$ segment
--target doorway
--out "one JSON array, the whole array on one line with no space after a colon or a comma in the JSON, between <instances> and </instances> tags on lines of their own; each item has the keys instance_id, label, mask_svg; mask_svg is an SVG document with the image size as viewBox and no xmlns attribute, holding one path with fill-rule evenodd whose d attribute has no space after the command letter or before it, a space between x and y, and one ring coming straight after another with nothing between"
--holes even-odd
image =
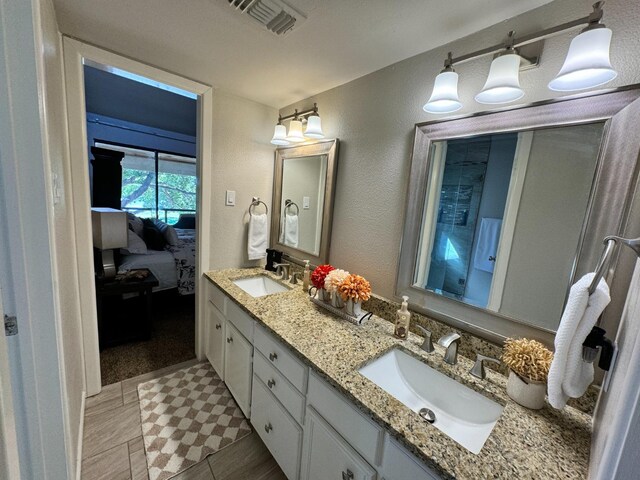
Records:
<instances>
[{"instance_id":1,"label":"doorway","mask_svg":"<svg viewBox=\"0 0 640 480\"><path fill-rule=\"evenodd\" d=\"M199 280L209 266L209 257L203 252L209 252L208 234L210 227L210 183L212 107L212 91L211 87L118 55L81 42L64 37L65 79L67 90L67 105L69 121L69 133L78 276L80 280L80 297L83 327L83 342L85 357L85 373L88 397L100 392L102 383L101 379L98 328L98 316L95 281L96 268L94 264L92 237L91 208L91 185L89 173L89 160L85 84L85 66L106 66L190 93L196 98L197 106L196 159L196 175L199 180L196 194L195 265L195 356L199 359L204 358L203 286Z\"/></svg>"}]
</instances>

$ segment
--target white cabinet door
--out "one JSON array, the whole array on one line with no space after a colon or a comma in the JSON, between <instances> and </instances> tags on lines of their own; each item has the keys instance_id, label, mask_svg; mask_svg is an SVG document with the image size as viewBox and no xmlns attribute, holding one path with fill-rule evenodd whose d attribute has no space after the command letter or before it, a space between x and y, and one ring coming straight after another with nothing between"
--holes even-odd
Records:
<instances>
[{"instance_id":1,"label":"white cabinet door","mask_svg":"<svg viewBox=\"0 0 640 480\"><path fill-rule=\"evenodd\" d=\"M222 380L224 380L224 364L225 342L226 321L224 317L214 304L209 301L207 303L206 320L207 336L206 355L209 361Z\"/></svg>"},{"instance_id":2,"label":"white cabinet door","mask_svg":"<svg viewBox=\"0 0 640 480\"><path fill-rule=\"evenodd\" d=\"M224 364L225 382L228 388L246 417L250 419L250 406L251 392L253 352L253 347L238 331L230 322L226 322Z\"/></svg>"},{"instance_id":3,"label":"white cabinet door","mask_svg":"<svg viewBox=\"0 0 640 480\"><path fill-rule=\"evenodd\" d=\"M374 480L376 476L376 471L310 406L307 413L305 422L301 480Z\"/></svg>"}]
</instances>

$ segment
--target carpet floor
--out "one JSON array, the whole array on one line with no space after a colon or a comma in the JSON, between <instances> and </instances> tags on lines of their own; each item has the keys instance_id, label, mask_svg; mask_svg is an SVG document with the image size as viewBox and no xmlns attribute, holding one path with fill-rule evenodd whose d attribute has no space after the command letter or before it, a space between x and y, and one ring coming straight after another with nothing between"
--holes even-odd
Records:
<instances>
[{"instance_id":1,"label":"carpet floor","mask_svg":"<svg viewBox=\"0 0 640 480\"><path fill-rule=\"evenodd\" d=\"M195 295L180 296L173 290L166 292L153 293L153 331L150 340L132 342L104 349L100 354L102 385L109 385L130 378L189 360L195 357Z\"/></svg>"}]
</instances>

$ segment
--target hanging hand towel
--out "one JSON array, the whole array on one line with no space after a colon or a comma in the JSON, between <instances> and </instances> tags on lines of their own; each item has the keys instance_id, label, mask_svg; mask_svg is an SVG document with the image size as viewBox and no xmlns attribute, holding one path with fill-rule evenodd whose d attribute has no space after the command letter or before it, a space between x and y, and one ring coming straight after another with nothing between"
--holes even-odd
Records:
<instances>
[{"instance_id":1,"label":"hanging hand towel","mask_svg":"<svg viewBox=\"0 0 640 480\"><path fill-rule=\"evenodd\" d=\"M248 260L258 260L266 257L266 250L268 247L267 231L268 227L266 214L252 214L249 219L248 232Z\"/></svg>"},{"instance_id":2,"label":"hanging hand towel","mask_svg":"<svg viewBox=\"0 0 640 480\"><path fill-rule=\"evenodd\" d=\"M298 247L299 231L299 222L298 215L292 215L286 214L285 217L284 239L284 243L289 246L296 248Z\"/></svg>"},{"instance_id":3,"label":"hanging hand towel","mask_svg":"<svg viewBox=\"0 0 640 480\"><path fill-rule=\"evenodd\" d=\"M598 319L610 301L609 288L605 281L601 280L593 294L589 296L588 289L594 277L595 273L588 273L571 287L568 300L555 338L555 352L548 379L548 394L549 402L554 408L563 409L569 398L578 398L584 394L594 378L594 365L582 360L582 344L595 325Z\"/></svg>"},{"instance_id":4,"label":"hanging hand towel","mask_svg":"<svg viewBox=\"0 0 640 480\"><path fill-rule=\"evenodd\" d=\"M493 273L495 265L495 260L497 253L502 223L502 219L494 218L482 218L474 258L474 268L491 273Z\"/></svg>"}]
</instances>

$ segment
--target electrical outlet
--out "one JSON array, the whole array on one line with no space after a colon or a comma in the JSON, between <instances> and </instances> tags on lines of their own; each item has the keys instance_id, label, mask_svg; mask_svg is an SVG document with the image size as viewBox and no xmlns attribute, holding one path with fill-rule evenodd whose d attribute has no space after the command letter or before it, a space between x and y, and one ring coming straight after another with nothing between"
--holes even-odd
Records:
<instances>
[{"instance_id":1,"label":"electrical outlet","mask_svg":"<svg viewBox=\"0 0 640 480\"><path fill-rule=\"evenodd\" d=\"M236 195L236 191L227 190L226 192L226 196L225 205L228 206L235 206Z\"/></svg>"}]
</instances>

